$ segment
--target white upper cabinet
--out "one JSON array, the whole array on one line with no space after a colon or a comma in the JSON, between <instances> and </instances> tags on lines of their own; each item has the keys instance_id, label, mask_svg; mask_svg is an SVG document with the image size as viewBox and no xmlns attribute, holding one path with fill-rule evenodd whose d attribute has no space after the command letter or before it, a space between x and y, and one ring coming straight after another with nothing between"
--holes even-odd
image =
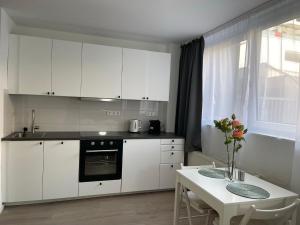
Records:
<instances>
[{"instance_id":1,"label":"white upper cabinet","mask_svg":"<svg viewBox=\"0 0 300 225\"><path fill-rule=\"evenodd\" d=\"M123 49L123 60L122 83L122 98L127 99L137 100L141 100L146 99L146 85L147 79L146 75L147 61L147 56L143 50L127 49Z\"/></svg>"},{"instance_id":2,"label":"white upper cabinet","mask_svg":"<svg viewBox=\"0 0 300 225\"><path fill-rule=\"evenodd\" d=\"M74 42L58 40L53 40L52 57L52 95L61 96L69 96L78 97L80 96L81 76L81 59L82 43L78 42Z\"/></svg>"},{"instance_id":3,"label":"white upper cabinet","mask_svg":"<svg viewBox=\"0 0 300 225\"><path fill-rule=\"evenodd\" d=\"M67 198L74 197L78 196L78 184L79 162L79 141L44 141L44 162L43 185L43 200L50 199Z\"/></svg>"},{"instance_id":4,"label":"white upper cabinet","mask_svg":"<svg viewBox=\"0 0 300 225\"><path fill-rule=\"evenodd\" d=\"M128 49L123 49L123 61L122 84L122 97L125 99L143 100L162 101L169 101L169 91L170 69L170 62L171 58L169 53L154 52L142 50Z\"/></svg>"},{"instance_id":5,"label":"white upper cabinet","mask_svg":"<svg viewBox=\"0 0 300 225\"><path fill-rule=\"evenodd\" d=\"M51 90L51 57L52 41L51 39L35 37L25 36L20 35L20 36L13 35L10 47L12 47L11 51L11 56L15 58L9 58L13 61L8 65L15 65L13 77L15 78L11 78L18 81L18 83L15 87L15 92L22 94L47 95ZM9 72L9 75L13 74Z\"/></svg>"},{"instance_id":6,"label":"white upper cabinet","mask_svg":"<svg viewBox=\"0 0 300 225\"><path fill-rule=\"evenodd\" d=\"M169 101L170 67L171 55L168 53L131 49L69 41L55 40L44 38L11 34L9 42L8 73L8 88L10 94L51 95L59 96L78 97L103 98L139 100L162 101Z\"/></svg>"},{"instance_id":7,"label":"white upper cabinet","mask_svg":"<svg viewBox=\"0 0 300 225\"><path fill-rule=\"evenodd\" d=\"M169 53L153 52L148 52L148 66L147 87L146 91L147 93L147 97L151 100L163 101L167 101L169 100L169 96L170 74L170 69L171 57Z\"/></svg>"},{"instance_id":8,"label":"white upper cabinet","mask_svg":"<svg viewBox=\"0 0 300 225\"><path fill-rule=\"evenodd\" d=\"M121 83L122 61L122 48L116 47L98 45L92 44L88 44L84 43L82 53L82 81L81 96L84 97L107 98L121 98Z\"/></svg>"}]
</instances>

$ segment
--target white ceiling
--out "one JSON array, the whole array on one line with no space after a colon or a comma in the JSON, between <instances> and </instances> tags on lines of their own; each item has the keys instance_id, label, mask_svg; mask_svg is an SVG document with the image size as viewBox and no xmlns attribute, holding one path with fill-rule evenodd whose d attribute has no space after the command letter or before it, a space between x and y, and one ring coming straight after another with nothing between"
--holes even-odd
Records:
<instances>
[{"instance_id":1,"label":"white ceiling","mask_svg":"<svg viewBox=\"0 0 300 225\"><path fill-rule=\"evenodd\" d=\"M113 37L123 38L169 42L177 42L191 39L200 35L230 20L263 3L269 0L0 0L0 6L5 8L8 13L17 24L76 32L101 35Z\"/></svg>"}]
</instances>

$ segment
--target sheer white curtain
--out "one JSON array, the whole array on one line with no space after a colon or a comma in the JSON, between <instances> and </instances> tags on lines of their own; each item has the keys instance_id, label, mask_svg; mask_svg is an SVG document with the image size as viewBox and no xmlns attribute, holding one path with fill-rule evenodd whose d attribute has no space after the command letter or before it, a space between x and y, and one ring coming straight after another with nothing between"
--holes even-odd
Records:
<instances>
[{"instance_id":1,"label":"sheer white curtain","mask_svg":"<svg viewBox=\"0 0 300 225\"><path fill-rule=\"evenodd\" d=\"M247 25L247 21L242 21L238 23L206 38L206 47L204 51L203 68L203 111L202 115L203 119L203 124L212 124L213 120L231 116L234 111L240 119L241 118L246 121L248 96L249 78L246 66L247 62L246 51L247 53L246 36L244 30ZM232 33L237 35L231 37Z\"/></svg>"},{"instance_id":2,"label":"sheer white curtain","mask_svg":"<svg viewBox=\"0 0 300 225\"><path fill-rule=\"evenodd\" d=\"M231 113L235 112L247 126L251 132L286 138L295 140L295 151L291 183L291 189L300 194L300 87L299 77L300 73L300 0L283 0L245 18L238 23L225 27L214 33L205 36L206 46L204 53L203 84L203 124L212 124L213 120L228 117Z\"/></svg>"}]
</instances>

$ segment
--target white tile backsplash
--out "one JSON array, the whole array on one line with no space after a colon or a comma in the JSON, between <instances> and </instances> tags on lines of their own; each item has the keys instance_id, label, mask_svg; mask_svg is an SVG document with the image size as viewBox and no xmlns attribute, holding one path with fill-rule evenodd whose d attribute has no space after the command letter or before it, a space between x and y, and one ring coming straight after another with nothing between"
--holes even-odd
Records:
<instances>
[{"instance_id":1,"label":"white tile backsplash","mask_svg":"<svg viewBox=\"0 0 300 225\"><path fill-rule=\"evenodd\" d=\"M26 127L30 128L31 120L31 113L32 109L36 109L36 125L39 125L41 131L124 131L128 130L128 120L133 119L140 119L142 122L142 126L143 130L147 130L149 120L157 119L161 120L162 128L166 127L165 126L167 107L167 102L140 101L122 100L111 102L85 101L78 98L37 96L13 95L11 97L14 108L14 120L13 122L14 130L18 131ZM106 111L119 111L121 115L107 115Z\"/></svg>"}]
</instances>

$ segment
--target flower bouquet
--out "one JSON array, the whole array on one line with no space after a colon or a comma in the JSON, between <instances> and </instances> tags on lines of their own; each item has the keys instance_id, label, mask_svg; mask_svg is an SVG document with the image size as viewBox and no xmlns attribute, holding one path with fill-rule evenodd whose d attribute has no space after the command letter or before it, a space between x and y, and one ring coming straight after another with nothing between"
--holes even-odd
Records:
<instances>
[{"instance_id":1,"label":"flower bouquet","mask_svg":"<svg viewBox=\"0 0 300 225\"><path fill-rule=\"evenodd\" d=\"M225 140L224 143L226 147L227 155L227 174L228 178L232 181L234 177L233 178L235 167L235 155L242 147L241 141L245 141L244 136L247 132L247 129L245 129L243 124L238 120L236 118L235 114L232 114L231 119L227 118L219 120L220 121L214 120L215 127L220 130L224 133ZM230 151L230 146L232 146L232 151Z\"/></svg>"}]
</instances>

